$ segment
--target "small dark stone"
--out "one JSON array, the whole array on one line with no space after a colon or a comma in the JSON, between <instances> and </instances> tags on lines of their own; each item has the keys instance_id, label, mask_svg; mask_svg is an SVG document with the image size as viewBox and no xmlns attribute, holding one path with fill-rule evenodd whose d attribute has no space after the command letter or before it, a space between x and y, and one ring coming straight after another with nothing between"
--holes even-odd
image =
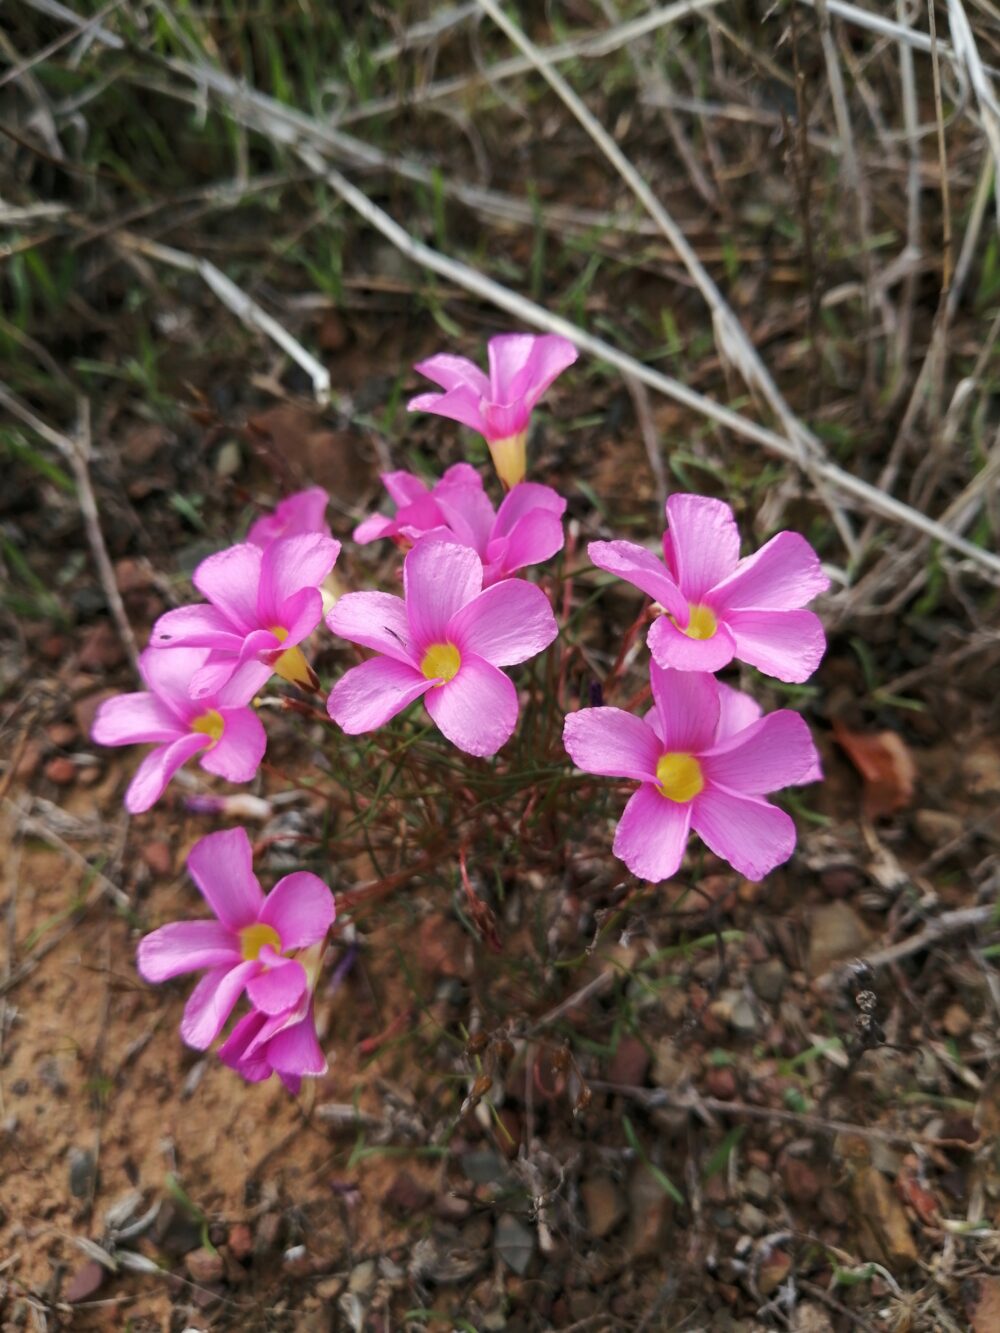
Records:
<instances>
[{"instance_id":1,"label":"small dark stone","mask_svg":"<svg viewBox=\"0 0 1000 1333\"><path fill-rule=\"evenodd\" d=\"M91 1151L74 1147L69 1152L69 1182L71 1194L76 1198L87 1199L92 1197L96 1182L96 1161Z\"/></svg>"}]
</instances>

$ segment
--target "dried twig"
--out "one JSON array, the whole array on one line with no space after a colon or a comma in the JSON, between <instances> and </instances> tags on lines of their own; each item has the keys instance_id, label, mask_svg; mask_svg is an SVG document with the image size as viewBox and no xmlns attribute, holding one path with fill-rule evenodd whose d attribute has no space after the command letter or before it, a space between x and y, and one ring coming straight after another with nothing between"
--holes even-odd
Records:
<instances>
[{"instance_id":1,"label":"dried twig","mask_svg":"<svg viewBox=\"0 0 1000 1333\"><path fill-rule=\"evenodd\" d=\"M912 936L874 952L860 956L859 961L874 969L884 967L931 948L949 936L987 924L996 916L995 904L988 904L945 912L927 924L923 930ZM818 987L827 989L841 984L847 970L843 966L823 974L813 983Z\"/></svg>"},{"instance_id":2,"label":"dried twig","mask_svg":"<svg viewBox=\"0 0 1000 1333\"><path fill-rule=\"evenodd\" d=\"M40 418L10 390L7 385L0 381L0 403L60 451L71 467L77 487L78 498L88 540L104 593L122 643L134 670L138 675L138 652L136 642L124 608L101 529L96 500L90 480L88 463L91 456L90 411L89 399L78 399L78 423L76 436L71 437L55 429Z\"/></svg>"}]
</instances>

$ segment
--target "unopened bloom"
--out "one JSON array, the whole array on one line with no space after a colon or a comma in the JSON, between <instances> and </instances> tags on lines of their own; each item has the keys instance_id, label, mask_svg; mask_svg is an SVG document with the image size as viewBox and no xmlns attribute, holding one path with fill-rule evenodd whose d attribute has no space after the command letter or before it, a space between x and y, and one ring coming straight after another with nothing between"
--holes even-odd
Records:
<instances>
[{"instance_id":1,"label":"unopened bloom","mask_svg":"<svg viewBox=\"0 0 1000 1333\"><path fill-rule=\"evenodd\" d=\"M320 943L303 951L298 957L307 974L306 990L296 1005L278 1014L269 1016L255 1010L239 1019L218 1052L219 1058L250 1082L262 1082L276 1072L288 1091L294 1095L300 1091L302 1076L322 1076L327 1070L328 1064L319 1042L315 1026L313 997L325 945Z\"/></svg>"},{"instance_id":2,"label":"unopened bloom","mask_svg":"<svg viewBox=\"0 0 1000 1333\"><path fill-rule=\"evenodd\" d=\"M613 849L635 875L654 882L670 878L679 869L692 828L713 851L750 880L759 880L793 853L796 835L792 818L762 798L783 787L817 781L822 775L816 750L804 719L788 709L762 716L755 702L704 673L667 670L650 664L654 706L644 719L614 707L587 708L566 717L563 741L576 766L607 777L634 779L642 784L628 802L616 830Z\"/></svg>"},{"instance_id":3,"label":"unopened bloom","mask_svg":"<svg viewBox=\"0 0 1000 1333\"><path fill-rule=\"evenodd\" d=\"M588 552L593 564L637 586L664 609L648 631L648 647L659 666L684 671L716 672L735 658L785 682L804 682L816 668L826 647L821 620L803 606L830 586L815 551L800 534L783 530L750 557L739 559L739 535L731 507L722 502L703 496L674 494L665 502L669 527L663 538L665 564L644 547L625 541L590 542Z\"/></svg>"},{"instance_id":4,"label":"unopened bloom","mask_svg":"<svg viewBox=\"0 0 1000 1333\"><path fill-rule=\"evenodd\" d=\"M274 540L266 549L244 542L209 556L194 570L193 583L209 601L168 611L155 623L150 640L155 647L171 651L178 647L203 647L211 650L211 655L190 680L191 697L200 698L223 685L245 663L256 663L261 670L257 681L262 685L273 671L303 688L316 688L316 679L298 645L316 628L323 615L323 598L318 586L334 566L341 548L340 542L316 532Z\"/></svg>"},{"instance_id":5,"label":"unopened bloom","mask_svg":"<svg viewBox=\"0 0 1000 1333\"><path fill-rule=\"evenodd\" d=\"M484 587L508 577L519 569L548 559L562 548L564 540L562 518L567 501L549 486L527 482L518 483L506 494L497 512L485 492L479 472L464 462L451 466L429 491L421 479L406 471L381 474L384 485L398 507L394 518L375 513L355 528L354 539L363 544L381 538L390 537L412 542L433 531L440 531L476 551L484 566Z\"/></svg>"},{"instance_id":6,"label":"unopened bloom","mask_svg":"<svg viewBox=\"0 0 1000 1333\"><path fill-rule=\"evenodd\" d=\"M325 488L316 486L293 494L281 500L271 514L262 515L251 525L246 539L248 543L263 548L284 537L316 533L332 539L332 535L325 517L329 496Z\"/></svg>"},{"instance_id":7,"label":"unopened bloom","mask_svg":"<svg viewBox=\"0 0 1000 1333\"><path fill-rule=\"evenodd\" d=\"M266 748L266 733L256 713L248 705L259 686L259 676L253 668L239 670L221 688L195 701L189 696L189 682L210 656L206 649L178 649L169 653L151 648L141 654L138 665L149 690L115 696L100 704L90 734L95 743L110 746L151 743L156 747L141 762L125 794L125 806L133 815L146 811L158 800L172 777L187 760L197 755L202 768L235 783L249 782L256 773Z\"/></svg>"},{"instance_id":8,"label":"unopened bloom","mask_svg":"<svg viewBox=\"0 0 1000 1333\"><path fill-rule=\"evenodd\" d=\"M266 898L252 868L252 848L243 827L204 836L191 850L186 865L216 918L166 924L140 940L137 969L146 981L157 983L189 972L207 970L186 1004L180 1028L185 1043L205 1050L219 1034L244 989L252 1006L264 1016L287 1015L310 998L310 976L300 960L288 955L322 942L335 918L334 896L315 874L297 871L280 879Z\"/></svg>"},{"instance_id":9,"label":"unopened bloom","mask_svg":"<svg viewBox=\"0 0 1000 1333\"><path fill-rule=\"evenodd\" d=\"M455 420L481 433L487 441L498 475L506 487L512 487L524 478L526 467L526 441L531 412L558 375L576 360L578 354L572 343L558 335L503 334L491 338L488 344L489 377L468 359L442 353L414 366L417 371L445 390L442 394L426 393L410 399L407 409L427 411Z\"/></svg>"},{"instance_id":10,"label":"unopened bloom","mask_svg":"<svg viewBox=\"0 0 1000 1333\"><path fill-rule=\"evenodd\" d=\"M376 650L380 655L348 670L329 694L328 713L349 735L375 730L421 696L433 721L448 739L467 753L490 757L510 738L517 721L518 699L514 685L499 668L526 661L551 643L559 632L548 601L539 588L520 579L507 580L483 590L483 566L473 550L450 541L425 538L405 556L403 576L405 600L382 592L345 593L326 620L330 630L350 641Z\"/></svg>"}]
</instances>

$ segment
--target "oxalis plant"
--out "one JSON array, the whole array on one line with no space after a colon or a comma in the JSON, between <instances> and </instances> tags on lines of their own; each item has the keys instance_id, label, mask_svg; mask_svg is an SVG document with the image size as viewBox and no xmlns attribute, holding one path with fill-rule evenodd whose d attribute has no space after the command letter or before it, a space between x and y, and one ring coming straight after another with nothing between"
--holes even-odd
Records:
<instances>
[{"instance_id":1,"label":"oxalis plant","mask_svg":"<svg viewBox=\"0 0 1000 1333\"><path fill-rule=\"evenodd\" d=\"M822 777L816 748L801 716L784 709L765 714L754 698L717 680L716 673L738 660L784 682L803 683L817 667L825 647L822 625L806 604L829 586L816 554L801 534L783 531L742 559L733 509L716 498L676 493L667 499L661 558L632 541L595 541L587 549L593 565L635 587L647 600L604 683L589 679L591 705L563 714L575 649L566 639L574 609L570 581L563 579L558 617L550 596L560 585L523 576L563 551L565 499L550 487L524 480L531 410L578 354L565 338L513 333L489 340L489 374L464 358L441 353L415 367L440 390L413 398L408 408L450 418L484 435L505 494L495 509L477 469L458 462L431 487L405 470L382 475L394 512L370 516L353 532L356 543L392 540L401 554L401 591L351 590L334 599L323 587L342 550L326 525L327 494L318 487L288 497L251 527L245 541L204 559L192 580L205 601L169 611L158 620L139 663L147 690L109 698L96 713L92 738L102 745L152 744L124 794L130 813L148 811L188 760L233 783L250 782L264 758L267 738L256 703L275 674L306 695L323 694L304 647L323 621L330 633L370 654L335 680L322 712L306 699L284 696L284 706L324 720L348 737L366 736L410 712L405 741L385 754L384 763L410 767L423 804L445 792L450 824L441 843L441 810L414 817L414 872L458 845L461 872L479 927L489 931L489 910L472 893L465 865L471 835L449 835L488 813L520 855L531 855L531 833L559 849L584 811L605 808L588 774L635 785L617 823L612 850L639 879L657 884L679 872L691 832L743 876L757 881L791 856L797 839L793 821L767 795ZM254 874L251 839L238 827L209 834L194 846L186 864L213 917L161 925L138 944L138 971L150 983L201 971L184 1011L180 1036L199 1051L217 1042L239 1005L246 1007L217 1049L221 1060L254 1083L277 1073L291 1093L328 1068L313 1018L313 1001L336 912L333 893L317 874L286 874L266 895ZM601 703L617 686L632 639L648 622L649 682L626 709ZM544 653L547 659L525 684L523 666ZM532 715L516 736L523 696ZM347 781L360 760L343 756Z\"/></svg>"}]
</instances>

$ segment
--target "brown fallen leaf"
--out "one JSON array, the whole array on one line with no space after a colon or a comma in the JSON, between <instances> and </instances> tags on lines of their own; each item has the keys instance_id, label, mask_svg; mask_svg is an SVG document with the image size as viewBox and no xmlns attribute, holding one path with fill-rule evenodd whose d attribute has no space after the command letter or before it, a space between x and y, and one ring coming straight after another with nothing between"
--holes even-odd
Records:
<instances>
[{"instance_id":1,"label":"brown fallen leaf","mask_svg":"<svg viewBox=\"0 0 1000 1333\"><path fill-rule=\"evenodd\" d=\"M962 1291L967 1316L970 1322L973 1333L995 1333L1000 1327L1000 1278L990 1275L972 1276L963 1284Z\"/></svg>"},{"instance_id":2,"label":"brown fallen leaf","mask_svg":"<svg viewBox=\"0 0 1000 1333\"><path fill-rule=\"evenodd\" d=\"M871 1165L859 1170L852 1180L852 1196L859 1225L860 1248L864 1258L886 1264L892 1269L906 1268L918 1261L918 1254L906 1213L888 1178Z\"/></svg>"},{"instance_id":3,"label":"brown fallen leaf","mask_svg":"<svg viewBox=\"0 0 1000 1333\"><path fill-rule=\"evenodd\" d=\"M917 770L912 755L902 738L895 732L887 730L869 733L852 731L835 719L833 726L834 737L846 753L863 779L863 806L865 814L872 818L891 814L908 806L913 799Z\"/></svg>"}]
</instances>

